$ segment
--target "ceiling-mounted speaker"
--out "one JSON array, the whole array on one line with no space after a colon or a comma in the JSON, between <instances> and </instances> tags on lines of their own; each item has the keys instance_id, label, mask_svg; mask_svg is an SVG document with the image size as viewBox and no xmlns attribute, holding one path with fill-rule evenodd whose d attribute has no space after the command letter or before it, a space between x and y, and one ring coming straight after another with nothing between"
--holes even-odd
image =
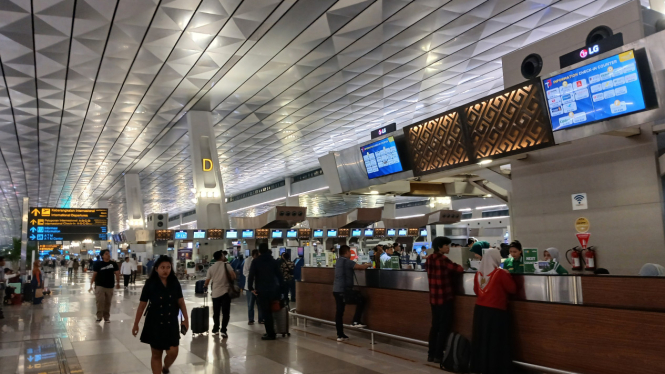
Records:
<instances>
[{"instance_id":1,"label":"ceiling-mounted speaker","mask_svg":"<svg viewBox=\"0 0 665 374\"><path fill-rule=\"evenodd\" d=\"M586 39L586 46L589 46L609 37L613 35L613 31L610 27L603 25L596 27L589 32Z\"/></svg>"},{"instance_id":2,"label":"ceiling-mounted speaker","mask_svg":"<svg viewBox=\"0 0 665 374\"><path fill-rule=\"evenodd\" d=\"M543 66L543 62L542 57L538 54L534 53L529 55L522 61L521 68L521 72L522 76L526 79L531 79L537 77L540 73Z\"/></svg>"}]
</instances>

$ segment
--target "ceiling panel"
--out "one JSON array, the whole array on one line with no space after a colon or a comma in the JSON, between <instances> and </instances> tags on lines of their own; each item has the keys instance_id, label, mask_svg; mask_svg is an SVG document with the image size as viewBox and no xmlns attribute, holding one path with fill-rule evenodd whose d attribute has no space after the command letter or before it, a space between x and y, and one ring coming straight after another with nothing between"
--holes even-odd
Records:
<instances>
[{"instance_id":1,"label":"ceiling panel","mask_svg":"<svg viewBox=\"0 0 665 374\"><path fill-rule=\"evenodd\" d=\"M226 191L230 196L318 166L317 156L367 140L371 129L391 121L403 126L503 88L501 56L617 6L628 0L246 0L8 0L0 2L0 207L0 243L19 235L22 198L28 196L33 204L57 206L91 206L101 199L110 201L112 230L123 229L125 218L123 174L130 172L140 173L146 211L176 213L194 209L187 130L181 119L188 110L211 111ZM300 198L315 215L333 214L352 207L382 205L381 198L342 198L319 195ZM254 214L270 207L255 207Z\"/></svg>"}]
</instances>

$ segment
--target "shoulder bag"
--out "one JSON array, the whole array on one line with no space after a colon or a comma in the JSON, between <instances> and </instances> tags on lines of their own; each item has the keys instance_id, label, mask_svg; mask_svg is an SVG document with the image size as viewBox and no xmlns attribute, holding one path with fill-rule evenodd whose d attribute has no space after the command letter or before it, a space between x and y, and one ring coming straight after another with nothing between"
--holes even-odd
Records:
<instances>
[{"instance_id":1,"label":"shoulder bag","mask_svg":"<svg viewBox=\"0 0 665 374\"><path fill-rule=\"evenodd\" d=\"M225 272L229 285L228 293L231 299L234 299L239 297L241 293L241 289L238 285L236 280L232 280L228 269L228 264L225 264Z\"/></svg>"}]
</instances>

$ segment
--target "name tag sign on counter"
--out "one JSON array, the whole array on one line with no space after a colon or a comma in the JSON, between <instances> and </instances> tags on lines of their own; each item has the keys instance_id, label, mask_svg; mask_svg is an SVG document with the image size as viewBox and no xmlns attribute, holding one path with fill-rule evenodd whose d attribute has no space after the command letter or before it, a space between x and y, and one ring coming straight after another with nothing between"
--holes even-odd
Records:
<instances>
[{"instance_id":1,"label":"name tag sign on counter","mask_svg":"<svg viewBox=\"0 0 665 374\"><path fill-rule=\"evenodd\" d=\"M31 207L29 212L28 223L28 239L32 241L60 241L64 240L69 241L80 241L85 239L107 241L108 209L59 208Z\"/></svg>"}]
</instances>

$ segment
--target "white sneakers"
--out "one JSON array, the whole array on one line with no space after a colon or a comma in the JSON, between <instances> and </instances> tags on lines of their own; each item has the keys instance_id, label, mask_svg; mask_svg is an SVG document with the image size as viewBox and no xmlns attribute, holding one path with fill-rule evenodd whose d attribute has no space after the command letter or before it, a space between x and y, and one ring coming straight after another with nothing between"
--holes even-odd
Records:
<instances>
[{"instance_id":1,"label":"white sneakers","mask_svg":"<svg viewBox=\"0 0 665 374\"><path fill-rule=\"evenodd\" d=\"M344 336L339 337L337 338L337 342L341 342L348 341L349 339L349 337L344 335Z\"/></svg>"},{"instance_id":2,"label":"white sneakers","mask_svg":"<svg viewBox=\"0 0 665 374\"><path fill-rule=\"evenodd\" d=\"M359 328L365 328L368 326L357 322L354 322L352 325L352 327Z\"/></svg>"}]
</instances>

